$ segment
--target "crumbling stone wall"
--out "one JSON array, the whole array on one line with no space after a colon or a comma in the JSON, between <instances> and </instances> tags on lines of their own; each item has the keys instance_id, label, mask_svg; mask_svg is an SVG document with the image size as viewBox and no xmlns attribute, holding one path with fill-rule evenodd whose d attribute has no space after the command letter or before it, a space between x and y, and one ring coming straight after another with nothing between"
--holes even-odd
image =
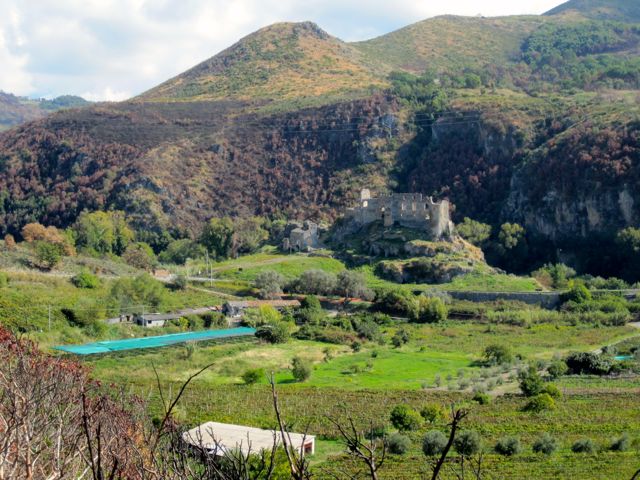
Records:
<instances>
[{"instance_id":1,"label":"crumbling stone wall","mask_svg":"<svg viewBox=\"0 0 640 480\"><path fill-rule=\"evenodd\" d=\"M390 227L396 224L402 226L428 232L434 240L451 238L453 234L453 225L450 218L450 204L446 199L436 203L432 197L426 197L419 193L395 193L390 195L373 198L368 189L362 189L360 196L359 205L347 211L347 216L358 225L362 226L382 219L385 227Z\"/></svg>"}]
</instances>

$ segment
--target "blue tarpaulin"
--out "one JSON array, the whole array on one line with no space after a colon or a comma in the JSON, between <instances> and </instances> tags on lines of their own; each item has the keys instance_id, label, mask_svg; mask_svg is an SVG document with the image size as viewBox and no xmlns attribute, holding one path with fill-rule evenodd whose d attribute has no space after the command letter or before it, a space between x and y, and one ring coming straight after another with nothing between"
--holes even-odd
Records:
<instances>
[{"instance_id":1,"label":"blue tarpaulin","mask_svg":"<svg viewBox=\"0 0 640 480\"><path fill-rule=\"evenodd\" d=\"M235 337L251 336L255 334L256 330L248 327L239 327L230 329L210 330L145 337L98 342L79 345L69 345L53 347L54 349L79 355L83 355L114 352L136 349L153 348L173 345L190 341L201 341Z\"/></svg>"}]
</instances>

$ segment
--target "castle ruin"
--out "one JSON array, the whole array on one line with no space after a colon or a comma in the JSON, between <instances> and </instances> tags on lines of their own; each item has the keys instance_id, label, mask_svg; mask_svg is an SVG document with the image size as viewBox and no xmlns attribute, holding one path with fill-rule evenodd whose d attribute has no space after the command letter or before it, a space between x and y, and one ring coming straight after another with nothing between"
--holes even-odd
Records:
<instances>
[{"instance_id":1,"label":"castle ruin","mask_svg":"<svg viewBox=\"0 0 640 480\"><path fill-rule=\"evenodd\" d=\"M359 206L347 210L347 217L360 227L381 220L386 228L396 225L428 232L432 240L438 240L451 238L453 234L453 224L450 218L450 204L446 199L436 203L431 197L424 197L419 193L394 193L390 195L372 198L369 189L363 189L360 194Z\"/></svg>"},{"instance_id":2,"label":"castle ruin","mask_svg":"<svg viewBox=\"0 0 640 480\"><path fill-rule=\"evenodd\" d=\"M296 222L293 222L287 225L285 229L285 237L282 245L282 249L287 252L295 251L300 252L307 252L319 247L319 235L318 226L316 223L309 221L305 221L303 226Z\"/></svg>"}]
</instances>

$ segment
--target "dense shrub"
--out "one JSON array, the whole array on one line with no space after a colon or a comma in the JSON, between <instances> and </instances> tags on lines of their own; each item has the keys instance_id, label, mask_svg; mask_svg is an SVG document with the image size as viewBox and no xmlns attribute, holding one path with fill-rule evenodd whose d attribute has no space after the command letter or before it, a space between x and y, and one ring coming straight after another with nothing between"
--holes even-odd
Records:
<instances>
[{"instance_id":1,"label":"dense shrub","mask_svg":"<svg viewBox=\"0 0 640 480\"><path fill-rule=\"evenodd\" d=\"M604 375L608 374L612 367L613 362L611 357L591 352L577 352L569 354L565 360L570 373L579 375L583 374Z\"/></svg>"},{"instance_id":2,"label":"dense shrub","mask_svg":"<svg viewBox=\"0 0 640 480\"><path fill-rule=\"evenodd\" d=\"M513 354L508 346L496 344L487 346L484 350L484 358L487 363L491 365L497 365L508 364L512 362L514 358Z\"/></svg>"},{"instance_id":3,"label":"dense shrub","mask_svg":"<svg viewBox=\"0 0 640 480\"><path fill-rule=\"evenodd\" d=\"M184 290L187 288L188 284L188 280L186 276L182 275L176 275L172 280L170 284L170 288L174 290Z\"/></svg>"},{"instance_id":4,"label":"dense shrub","mask_svg":"<svg viewBox=\"0 0 640 480\"><path fill-rule=\"evenodd\" d=\"M524 410L534 413L540 413L544 411L548 411L553 410L556 408L555 400L547 393L541 393L532 397L531 397L527 404L525 405Z\"/></svg>"},{"instance_id":5,"label":"dense shrub","mask_svg":"<svg viewBox=\"0 0 640 480\"><path fill-rule=\"evenodd\" d=\"M201 245L190 239L179 239L168 244L165 250L160 253L158 257L161 262L183 265L190 259L198 259L205 256L206 249Z\"/></svg>"},{"instance_id":6,"label":"dense shrub","mask_svg":"<svg viewBox=\"0 0 640 480\"><path fill-rule=\"evenodd\" d=\"M407 452L411 445L411 440L405 435L399 433L395 433L387 438L387 447L390 453L395 454L401 455Z\"/></svg>"},{"instance_id":7,"label":"dense shrub","mask_svg":"<svg viewBox=\"0 0 640 480\"><path fill-rule=\"evenodd\" d=\"M410 339L410 333L405 329L401 328L396 331L393 336L391 340L394 347L399 348L403 345L408 343Z\"/></svg>"},{"instance_id":8,"label":"dense shrub","mask_svg":"<svg viewBox=\"0 0 640 480\"><path fill-rule=\"evenodd\" d=\"M109 295L109 302L120 308L123 311L130 311L132 307L144 305L150 309L157 310L161 309L167 297L166 291L162 283L154 279L149 274L143 274L132 278L126 277L120 278L113 283Z\"/></svg>"},{"instance_id":9,"label":"dense shrub","mask_svg":"<svg viewBox=\"0 0 640 480\"><path fill-rule=\"evenodd\" d=\"M520 453L522 449L519 438L514 436L507 436L499 439L495 445L494 450L499 454L506 456L511 456Z\"/></svg>"},{"instance_id":10,"label":"dense shrub","mask_svg":"<svg viewBox=\"0 0 640 480\"><path fill-rule=\"evenodd\" d=\"M443 321L447 319L448 311L447 307L442 299L437 297L429 297L425 295L420 295L417 299L417 308L409 318L414 321L421 323L434 323Z\"/></svg>"},{"instance_id":11,"label":"dense shrub","mask_svg":"<svg viewBox=\"0 0 640 480\"><path fill-rule=\"evenodd\" d=\"M547 264L530 274L535 278L544 286L559 289L566 288L568 284L569 279L575 277L576 273L573 269L563 264Z\"/></svg>"},{"instance_id":12,"label":"dense shrub","mask_svg":"<svg viewBox=\"0 0 640 480\"><path fill-rule=\"evenodd\" d=\"M189 315L185 317L188 323L188 329L194 331L201 330L205 328L205 323L204 319L200 316L196 315Z\"/></svg>"},{"instance_id":13,"label":"dense shrub","mask_svg":"<svg viewBox=\"0 0 640 480\"><path fill-rule=\"evenodd\" d=\"M303 308L305 307L297 309L294 313L295 322L300 325L326 326L330 324L336 324L330 320L322 309L310 308ZM351 327L346 329L351 330ZM337 325L335 326L341 327Z\"/></svg>"},{"instance_id":14,"label":"dense shrub","mask_svg":"<svg viewBox=\"0 0 640 480\"><path fill-rule=\"evenodd\" d=\"M136 242L128 245L121 258L129 265L142 270L151 271L157 264L157 260L155 254L150 246L143 242Z\"/></svg>"},{"instance_id":15,"label":"dense shrub","mask_svg":"<svg viewBox=\"0 0 640 480\"><path fill-rule=\"evenodd\" d=\"M594 453L596 449L594 442L588 438L580 439L574 442L571 448L574 453Z\"/></svg>"},{"instance_id":16,"label":"dense shrub","mask_svg":"<svg viewBox=\"0 0 640 480\"><path fill-rule=\"evenodd\" d=\"M558 399L562 398L562 393L559 388L555 385L551 383L547 383L543 388L541 393L545 393L547 394L554 399Z\"/></svg>"},{"instance_id":17,"label":"dense shrub","mask_svg":"<svg viewBox=\"0 0 640 480\"><path fill-rule=\"evenodd\" d=\"M444 433L438 430L431 430L425 434L423 441L422 450L425 456L430 457L440 455L443 451L446 445L448 440Z\"/></svg>"},{"instance_id":18,"label":"dense shrub","mask_svg":"<svg viewBox=\"0 0 640 480\"><path fill-rule=\"evenodd\" d=\"M631 444L631 440L628 434L625 433L611 443L609 450L619 452L623 452L629 450Z\"/></svg>"},{"instance_id":19,"label":"dense shrub","mask_svg":"<svg viewBox=\"0 0 640 480\"><path fill-rule=\"evenodd\" d=\"M375 304L375 308L379 310L393 315L402 316L409 316L409 312L415 309L415 298L412 293L404 289L384 289L376 292Z\"/></svg>"},{"instance_id":20,"label":"dense shrub","mask_svg":"<svg viewBox=\"0 0 640 480\"><path fill-rule=\"evenodd\" d=\"M223 313L219 312L211 312L200 315L203 320L205 328L219 327L228 326L227 317Z\"/></svg>"},{"instance_id":21,"label":"dense shrub","mask_svg":"<svg viewBox=\"0 0 640 480\"><path fill-rule=\"evenodd\" d=\"M307 295L301 302L301 308L304 309L314 311L321 311L322 309L321 304L317 296L313 295Z\"/></svg>"},{"instance_id":22,"label":"dense shrub","mask_svg":"<svg viewBox=\"0 0 640 480\"><path fill-rule=\"evenodd\" d=\"M453 447L457 453L463 456L470 456L480 451L481 445L481 440L480 436L476 431L466 430L458 433L454 441Z\"/></svg>"},{"instance_id":23,"label":"dense shrub","mask_svg":"<svg viewBox=\"0 0 640 480\"><path fill-rule=\"evenodd\" d=\"M318 269L312 269L304 272L296 279L289 284L288 289L295 292L308 294L321 295L329 295L335 293L337 286L337 279L335 275Z\"/></svg>"},{"instance_id":24,"label":"dense shrub","mask_svg":"<svg viewBox=\"0 0 640 480\"><path fill-rule=\"evenodd\" d=\"M260 379L264 377L265 373L262 368L252 368L254 369L249 369L245 371L242 375L242 379L246 385L251 385L257 383Z\"/></svg>"},{"instance_id":25,"label":"dense shrub","mask_svg":"<svg viewBox=\"0 0 640 480\"><path fill-rule=\"evenodd\" d=\"M290 338L291 333L290 332L291 327L288 322L281 320L277 320L264 325L259 326L256 330L255 336L260 339L273 344L279 344L286 343Z\"/></svg>"},{"instance_id":26,"label":"dense shrub","mask_svg":"<svg viewBox=\"0 0 640 480\"><path fill-rule=\"evenodd\" d=\"M518 372L519 386L523 394L528 397L537 395L542 392L544 385L544 381L536 369L534 365L529 365L527 369Z\"/></svg>"},{"instance_id":27,"label":"dense shrub","mask_svg":"<svg viewBox=\"0 0 640 480\"><path fill-rule=\"evenodd\" d=\"M464 239L477 246L481 246L490 238L492 231L491 226L471 219L466 216L461 222L456 225L456 232Z\"/></svg>"},{"instance_id":28,"label":"dense shrub","mask_svg":"<svg viewBox=\"0 0 640 480\"><path fill-rule=\"evenodd\" d=\"M558 448L558 441L547 432L544 432L540 437L536 439L532 447L534 453L542 453L546 455L550 455L554 453Z\"/></svg>"},{"instance_id":29,"label":"dense shrub","mask_svg":"<svg viewBox=\"0 0 640 480\"><path fill-rule=\"evenodd\" d=\"M480 392L476 392L473 397L473 401L474 401L481 405L486 405L490 403L490 397L488 394Z\"/></svg>"},{"instance_id":30,"label":"dense shrub","mask_svg":"<svg viewBox=\"0 0 640 480\"><path fill-rule=\"evenodd\" d=\"M100 283L99 278L95 275L87 271L83 271L72 277L71 281L76 288L94 289L99 287Z\"/></svg>"},{"instance_id":31,"label":"dense shrub","mask_svg":"<svg viewBox=\"0 0 640 480\"><path fill-rule=\"evenodd\" d=\"M279 298L283 291L284 277L275 271L269 270L264 270L257 275L254 281L254 287L258 289L260 298L269 299Z\"/></svg>"},{"instance_id":32,"label":"dense shrub","mask_svg":"<svg viewBox=\"0 0 640 480\"><path fill-rule=\"evenodd\" d=\"M309 362L299 357L293 357L291 369L294 379L298 382L303 382L307 380L311 377L312 370L311 366Z\"/></svg>"},{"instance_id":33,"label":"dense shrub","mask_svg":"<svg viewBox=\"0 0 640 480\"><path fill-rule=\"evenodd\" d=\"M258 308L250 308L246 309L243 318L244 323L254 328L265 325L269 325L282 320L283 316L277 309L270 305L262 305Z\"/></svg>"},{"instance_id":34,"label":"dense shrub","mask_svg":"<svg viewBox=\"0 0 640 480\"><path fill-rule=\"evenodd\" d=\"M623 324L631 319L628 302L622 297L614 295L605 295L598 298L577 303L578 302L569 301L562 305L562 310L565 311L583 313L601 312L609 315L606 317L610 317L600 323L611 324L615 323ZM617 320L619 318L622 320Z\"/></svg>"},{"instance_id":35,"label":"dense shrub","mask_svg":"<svg viewBox=\"0 0 640 480\"><path fill-rule=\"evenodd\" d=\"M51 270L59 264L63 257L63 251L60 245L46 241L42 240L34 242L34 251L37 267L47 270Z\"/></svg>"},{"instance_id":36,"label":"dense shrub","mask_svg":"<svg viewBox=\"0 0 640 480\"><path fill-rule=\"evenodd\" d=\"M422 423L422 417L413 409L406 405L398 405L391 410L390 418L391 424L400 431L410 431L419 429Z\"/></svg>"},{"instance_id":37,"label":"dense shrub","mask_svg":"<svg viewBox=\"0 0 640 480\"><path fill-rule=\"evenodd\" d=\"M565 292L562 296L563 302L574 302L578 304L591 300L592 298L591 292L587 289L585 285L581 283L577 283L570 287L569 291Z\"/></svg>"},{"instance_id":38,"label":"dense shrub","mask_svg":"<svg viewBox=\"0 0 640 480\"><path fill-rule=\"evenodd\" d=\"M554 361L548 366L547 371L548 375L553 379L559 378L567 373L568 369L566 362L559 360Z\"/></svg>"},{"instance_id":39,"label":"dense shrub","mask_svg":"<svg viewBox=\"0 0 640 480\"><path fill-rule=\"evenodd\" d=\"M348 332L336 326L329 326L325 327L310 325L303 325L295 334L295 338L302 340L309 340L334 344L350 345L355 342L357 337L354 332Z\"/></svg>"},{"instance_id":40,"label":"dense shrub","mask_svg":"<svg viewBox=\"0 0 640 480\"><path fill-rule=\"evenodd\" d=\"M338 274L337 281L337 285L336 289L337 293L346 298L359 298L365 300L372 300L375 294L367 287L364 275L358 272L347 270L343 270Z\"/></svg>"},{"instance_id":41,"label":"dense shrub","mask_svg":"<svg viewBox=\"0 0 640 480\"><path fill-rule=\"evenodd\" d=\"M583 277L586 286L591 289L602 290L622 290L630 288L629 284L623 280L615 277L604 278L600 277Z\"/></svg>"},{"instance_id":42,"label":"dense shrub","mask_svg":"<svg viewBox=\"0 0 640 480\"><path fill-rule=\"evenodd\" d=\"M446 417L446 410L441 406L437 404L430 404L425 406L420 410L420 414L425 421L432 424L438 422Z\"/></svg>"}]
</instances>

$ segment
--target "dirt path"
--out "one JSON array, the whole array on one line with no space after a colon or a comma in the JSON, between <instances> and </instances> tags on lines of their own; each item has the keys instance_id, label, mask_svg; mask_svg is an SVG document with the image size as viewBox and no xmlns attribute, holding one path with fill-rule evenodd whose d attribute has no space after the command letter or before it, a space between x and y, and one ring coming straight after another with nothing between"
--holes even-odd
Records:
<instances>
[{"instance_id":1,"label":"dirt path","mask_svg":"<svg viewBox=\"0 0 640 480\"><path fill-rule=\"evenodd\" d=\"M224 271L232 269L244 268L255 267L280 263L292 260L289 257L285 256L275 258L267 259L259 261L235 263L233 265L214 267L212 269L213 272L220 271Z\"/></svg>"},{"instance_id":2,"label":"dirt path","mask_svg":"<svg viewBox=\"0 0 640 480\"><path fill-rule=\"evenodd\" d=\"M229 294L223 292L219 292L219 291L202 288L190 286L188 288L193 290L202 292L207 293L218 296L228 299L233 300L239 299L240 297Z\"/></svg>"}]
</instances>

